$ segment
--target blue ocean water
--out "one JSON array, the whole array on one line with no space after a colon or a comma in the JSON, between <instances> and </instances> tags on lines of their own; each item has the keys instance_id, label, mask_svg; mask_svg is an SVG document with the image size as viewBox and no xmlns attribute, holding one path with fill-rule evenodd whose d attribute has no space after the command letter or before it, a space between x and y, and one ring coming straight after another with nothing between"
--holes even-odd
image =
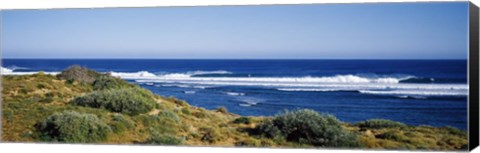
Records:
<instances>
[{"instance_id":1,"label":"blue ocean water","mask_svg":"<svg viewBox=\"0 0 480 153\"><path fill-rule=\"evenodd\" d=\"M412 125L451 126L463 129L467 129L467 98L468 94L467 75L467 60L461 60L157 60L135 59L3 59L2 70L3 75L19 75L42 71L55 74L73 64L81 65L102 72L109 72L113 75L140 85L160 95L167 96L173 96L187 101L192 105L212 109L223 106L231 112L242 115L257 116L269 116L274 115L284 110L307 108L334 115L339 119L346 122L354 122L376 118L389 119Z\"/></svg>"}]
</instances>

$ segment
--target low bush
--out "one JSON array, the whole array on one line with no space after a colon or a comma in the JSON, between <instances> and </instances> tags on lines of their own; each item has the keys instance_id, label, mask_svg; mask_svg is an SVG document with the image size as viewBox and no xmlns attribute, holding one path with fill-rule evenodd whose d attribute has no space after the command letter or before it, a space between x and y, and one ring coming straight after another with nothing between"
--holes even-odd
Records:
<instances>
[{"instance_id":1,"label":"low bush","mask_svg":"<svg viewBox=\"0 0 480 153\"><path fill-rule=\"evenodd\" d=\"M101 76L94 81L93 84L93 89L96 90L116 89L123 88L131 87L134 85L131 85L127 82L119 78L114 77L105 75L103 76Z\"/></svg>"},{"instance_id":2,"label":"low bush","mask_svg":"<svg viewBox=\"0 0 480 153\"><path fill-rule=\"evenodd\" d=\"M370 119L372 120L368 120L356 123L355 125L361 128L370 128L375 129L388 128L392 128L396 127L401 128L406 127L406 125L402 123L389 120L379 119Z\"/></svg>"},{"instance_id":3,"label":"low bush","mask_svg":"<svg viewBox=\"0 0 480 153\"><path fill-rule=\"evenodd\" d=\"M179 121L180 123L180 117L175 113L169 110L164 110L160 112L159 112L158 116L166 118L178 123Z\"/></svg>"},{"instance_id":4,"label":"low bush","mask_svg":"<svg viewBox=\"0 0 480 153\"><path fill-rule=\"evenodd\" d=\"M178 123L169 118L165 117L162 117L158 115L149 115L143 114L134 117L134 120L138 121L144 126L142 127L147 127L146 133L147 132L153 134L157 133L164 134L173 134L177 133L179 129L178 124Z\"/></svg>"},{"instance_id":5,"label":"low bush","mask_svg":"<svg viewBox=\"0 0 480 153\"><path fill-rule=\"evenodd\" d=\"M238 117L240 118L236 118L233 122L233 123L238 124L250 124L251 123L251 119L248 117Z\"/></svg>"},{"instance_id":6,"label":"low bush","mask_svg":"<svg viewBox=\"0 0 480 153\"><path fill-rule=\"evenodd\" d=\"M189 115L191 115L191 111L187 108L182 108L181 110L182 114Z\"/></svg>"},{"instance_id":7,"label":"low bush","mask_svg":"<svg viewBox=\"0 0 480 153\"><path fill-rule=\"evenodd\" d=\"M107 136L111 131L110 127L101 120L95 115L91 114L81 114L77 112L71 111L65 111L61 113L56 113L50 116L43 121L36 124L36 127L40 134L40 139L47 141L72 142L88 143L93 142L99 142L105 140Z\"/></svg>"},{"instance_id":8,"label":"low bush","mask_svg":"<svg viewBox=\"0 0 480 153\"><path fill-rule=\"evenodd\" d=\"M130 115L136 115L149 112L156 106L156 103L152 96L151 92L138 88L128 88L124 89L104 90L93 92L84 96L78 97L72 100L71 103L75 105L82 106L97 108L103 108L108 110L114 112L124 113Z\"/></svg>"},{"instance_id":9,"label":"low bush","mask_svg":"<svg viewBox=\"0 0 480 153\"><path fill-rule=\"evenodd\" d=\"M110 123L112 131L116 133L120 133L128 129L134 128L135 127L134 122L128 119L121 114L113 114L112 117L112 122Z\"/></svg>"},{"instance_id":10,"label":"low bush","mask_svg":"<svg viewBox=\"0 0 480 153\"><path fill-rule=\"evenodd\" d=\"M176 137L176 136L169 134L161 134L155 133L157 134L152 134L147 140L145 143L146 144L151 144L168 145L179 145L183 143L184 139Z\"/></svg>"},{"instance_id":11,"label":"low bush","mask_svg":"<svg viewBox=\"0 0 480 153\"><path fill-rule=\"evenodd\" d=\"M59 74L58 73L58 78L66 80L69 82L78 81L78 82L91 84L92 83L97 79L95 78L101 77L99 76L103 75L93 70L87 69L86 67L82 67L78 65L73 65L64 70Z\"/></svg>"},{"instance_id":12,"label":"low bush","mask_svg":"<svg viewBox=\"0 0 480 153\"><path fill-rule=\"evenodd\" d=\"M331 147L354 147L358 146L356 135L347 131L341 127L341 122L334 117L329 115L322 115L312 110L304 109L305 110L288 111L276 116L272 119L268 119L256 127L256 133L270 138L279 139L284 139L291 142L295 142L303 144L308 144L316 146Z\"/></svg>"}]
</instances>

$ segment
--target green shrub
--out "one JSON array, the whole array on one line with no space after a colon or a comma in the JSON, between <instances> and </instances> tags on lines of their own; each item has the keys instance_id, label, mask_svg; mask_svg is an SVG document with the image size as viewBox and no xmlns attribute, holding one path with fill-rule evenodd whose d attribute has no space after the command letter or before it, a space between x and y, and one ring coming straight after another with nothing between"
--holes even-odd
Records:
<instances>
[{"instance_id":1,"label":"green shrub","mask_svg":"<svg viewBox=\"0 0 480 153\"><path fill-rule=\"evenodd\" d=\"M114 77L105 75L103 76L101 76L94 81L93 84L93 89L96 90L97 90L116 89L130 87L134 85L131 85L127 82L119 78Z\"/></svg>"},{"instance_id":2,"label":"green shrub","mask_svg":"<svg viewBox=\"0 0 480 153\"><path fill-rule=\"evenodd\" d=\"M113 114L112 117L112 122L110 123L111 127L111 128L115 133L119 133L125 131L125 130L133 128L135 126L133 121L130 120L126 118L121 114Z\"/></svg>"},{"instance_id":3,"label":"green shrub","mask_svg":"<svg viewBox=\"0 0 480 153\"><path fill-rule=\"evenodd\" d=\"M370 119L370 120L359 122L354 125L361 127L359 128L370 128L374 129L389 128L397 127L401 128L406 127L406 125L402 123L389 120L379 119Z\"/></svg>"},{"instance_id":4,"label":"green shrub","mask_svg":"<svg viewBox=\"0 0 480 153\"><path fill-rule=\"evenodd\" d=\"M132 115L137 115L143 113L149 112L155 107L156 103L151 93L143 89L137 88L128 88L124 89L120 89L106 90L96 91L91 93L84 96L78 97L72 100L71 103L75 105L82 106L97 108L103 108L113 112L117 112Z\"/></svg>"},{"instance_id":5,"label":"green shrub","mask_svg":"<svg viewBox=\"0 0 480 153\"><path fill-rule=\"evenodd\" d=\"M135 116L135 119L133 120L139 121L143 126L144 127L148 127L146 131L150 133L150 134L161 133L165 134L166 133L177 133L178 129L178 123L177 123L171 119L157 115L149 115L143 114L141 115Z\"/></svg>"},{"instance_id":6,"label":"green shrub","mask_svg":"<svg viewBox=\"0 0 480 153\"><path fill-rule=\"evenodd\" d=\"M173 121L178 122L176 123L180 122L180 120L179 116L175 113L169 110L164 110L160 112L159 112L158 116L167 118L172 120Z\"/></svg>"},{"instance_id":7,"label":"green shrub","mask_svg":"<svg viewBox=\"0 0 480 153\"><path fill-rule=\"evenodd\" d=\"M87 143L92 142L99 142L105 140L107 136L111 131L110 127L101 120L96 116L92 114L82 114L72 111L65 111L61 113L55 113L43 121L36 124L37 131L39 129L41 139L48 141L73 142Z\"/></svg>"},{"instance_id":8,"label":"green shrub","mask_svg":"<svg viewBox=\"0 0 480 153\"><path fill-rule=\"evenodd\" d=\"M191 111L187 108L182 108L181 110L182 114L189 115L191 115Z\"/></svg>"},{"instance_id":9,"label":"green shrub","mask_svg":"<svg viewBox=\"0 0 480 153\"><path fill-rule=\"evenodd\" d=\"M77 81L82 83L86 83L90 84L94 82L96 79L97 78L103 74L101 74L93 70L87 69L86 67L82 67L78 65L73 65L64 70L59 74L58 73L58 78L66 80L71 82L73 81Z\"/></svg>"},{"instance_id":10,"label":"green shrub","mask_svg":"<svg viewBox=\"0 0 480 153\"><path fill-rule=\"evenodd\" d=\"M334 117L329 115L322 115L312 110L304 109L305 110L288 111L276 116L272 120L267 119L264 123L257 126L257 134L259 134L271 138L277 139L281 138L291 142L295 142L303 144L308 144L316 146L333 147L354 147L358 146L356 135L352 134L341 127L341 122Z\"/></svg>"},{"instance_id":11,"label":"green shrub","mask_svg":"<svg viewBox=\"0 0 480 153\"><path fill-rule=\"evenodd\" d=\"M238 117L240 118L236 118L233 122L233 123L238 124L250 124L251 123L251 119L248 117Z\"/></svg>"},{"instance_id":12,"label":"green shrub","mask_svg":"<svg viewBox=\"0 0 480 153\"><path fill-rule=\"evenodd\" d=\"M169 145L179 145L183 143L184 139L182 139L170 134L161 134L155 133L157 134L152 134L147 140L145 143L146 144L152 144Z\"/></svg>"}]
</instances>

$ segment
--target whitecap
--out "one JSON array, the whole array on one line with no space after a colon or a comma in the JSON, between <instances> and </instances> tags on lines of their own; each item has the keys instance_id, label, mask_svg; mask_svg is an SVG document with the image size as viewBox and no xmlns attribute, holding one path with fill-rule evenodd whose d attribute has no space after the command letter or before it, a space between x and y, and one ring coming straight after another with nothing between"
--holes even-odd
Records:
<instances>
[{"instance_id":1,"label":"whitecap","mask_svg":"<svg viewBox=\"0 0 480 153\"><path fill-rule=\"evenodd\" d=\"M246 93L232 92L225 92L225 94L232 96L244 96L245 94Z\"/></svg>"}]
</instances>

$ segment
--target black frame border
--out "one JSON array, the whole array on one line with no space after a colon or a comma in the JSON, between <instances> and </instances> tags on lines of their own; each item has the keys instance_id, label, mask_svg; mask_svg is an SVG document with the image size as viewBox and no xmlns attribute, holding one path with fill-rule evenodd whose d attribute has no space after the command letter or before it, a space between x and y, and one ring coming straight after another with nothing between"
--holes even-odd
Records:
<instances>
[{"instance_id":1,"label":"black frame border","mask_svg":"<svg viewBox=\"0 0 480 153\"><path fill-rule=\"evenodd\" d=\"M471 151L479 145L479 84L479 9L476 5L469 1L469 58L468 62L469 68L469 96L468 113L469 121L468 125L469 139L469 150Z\"/></svg>"}]
</instances>

